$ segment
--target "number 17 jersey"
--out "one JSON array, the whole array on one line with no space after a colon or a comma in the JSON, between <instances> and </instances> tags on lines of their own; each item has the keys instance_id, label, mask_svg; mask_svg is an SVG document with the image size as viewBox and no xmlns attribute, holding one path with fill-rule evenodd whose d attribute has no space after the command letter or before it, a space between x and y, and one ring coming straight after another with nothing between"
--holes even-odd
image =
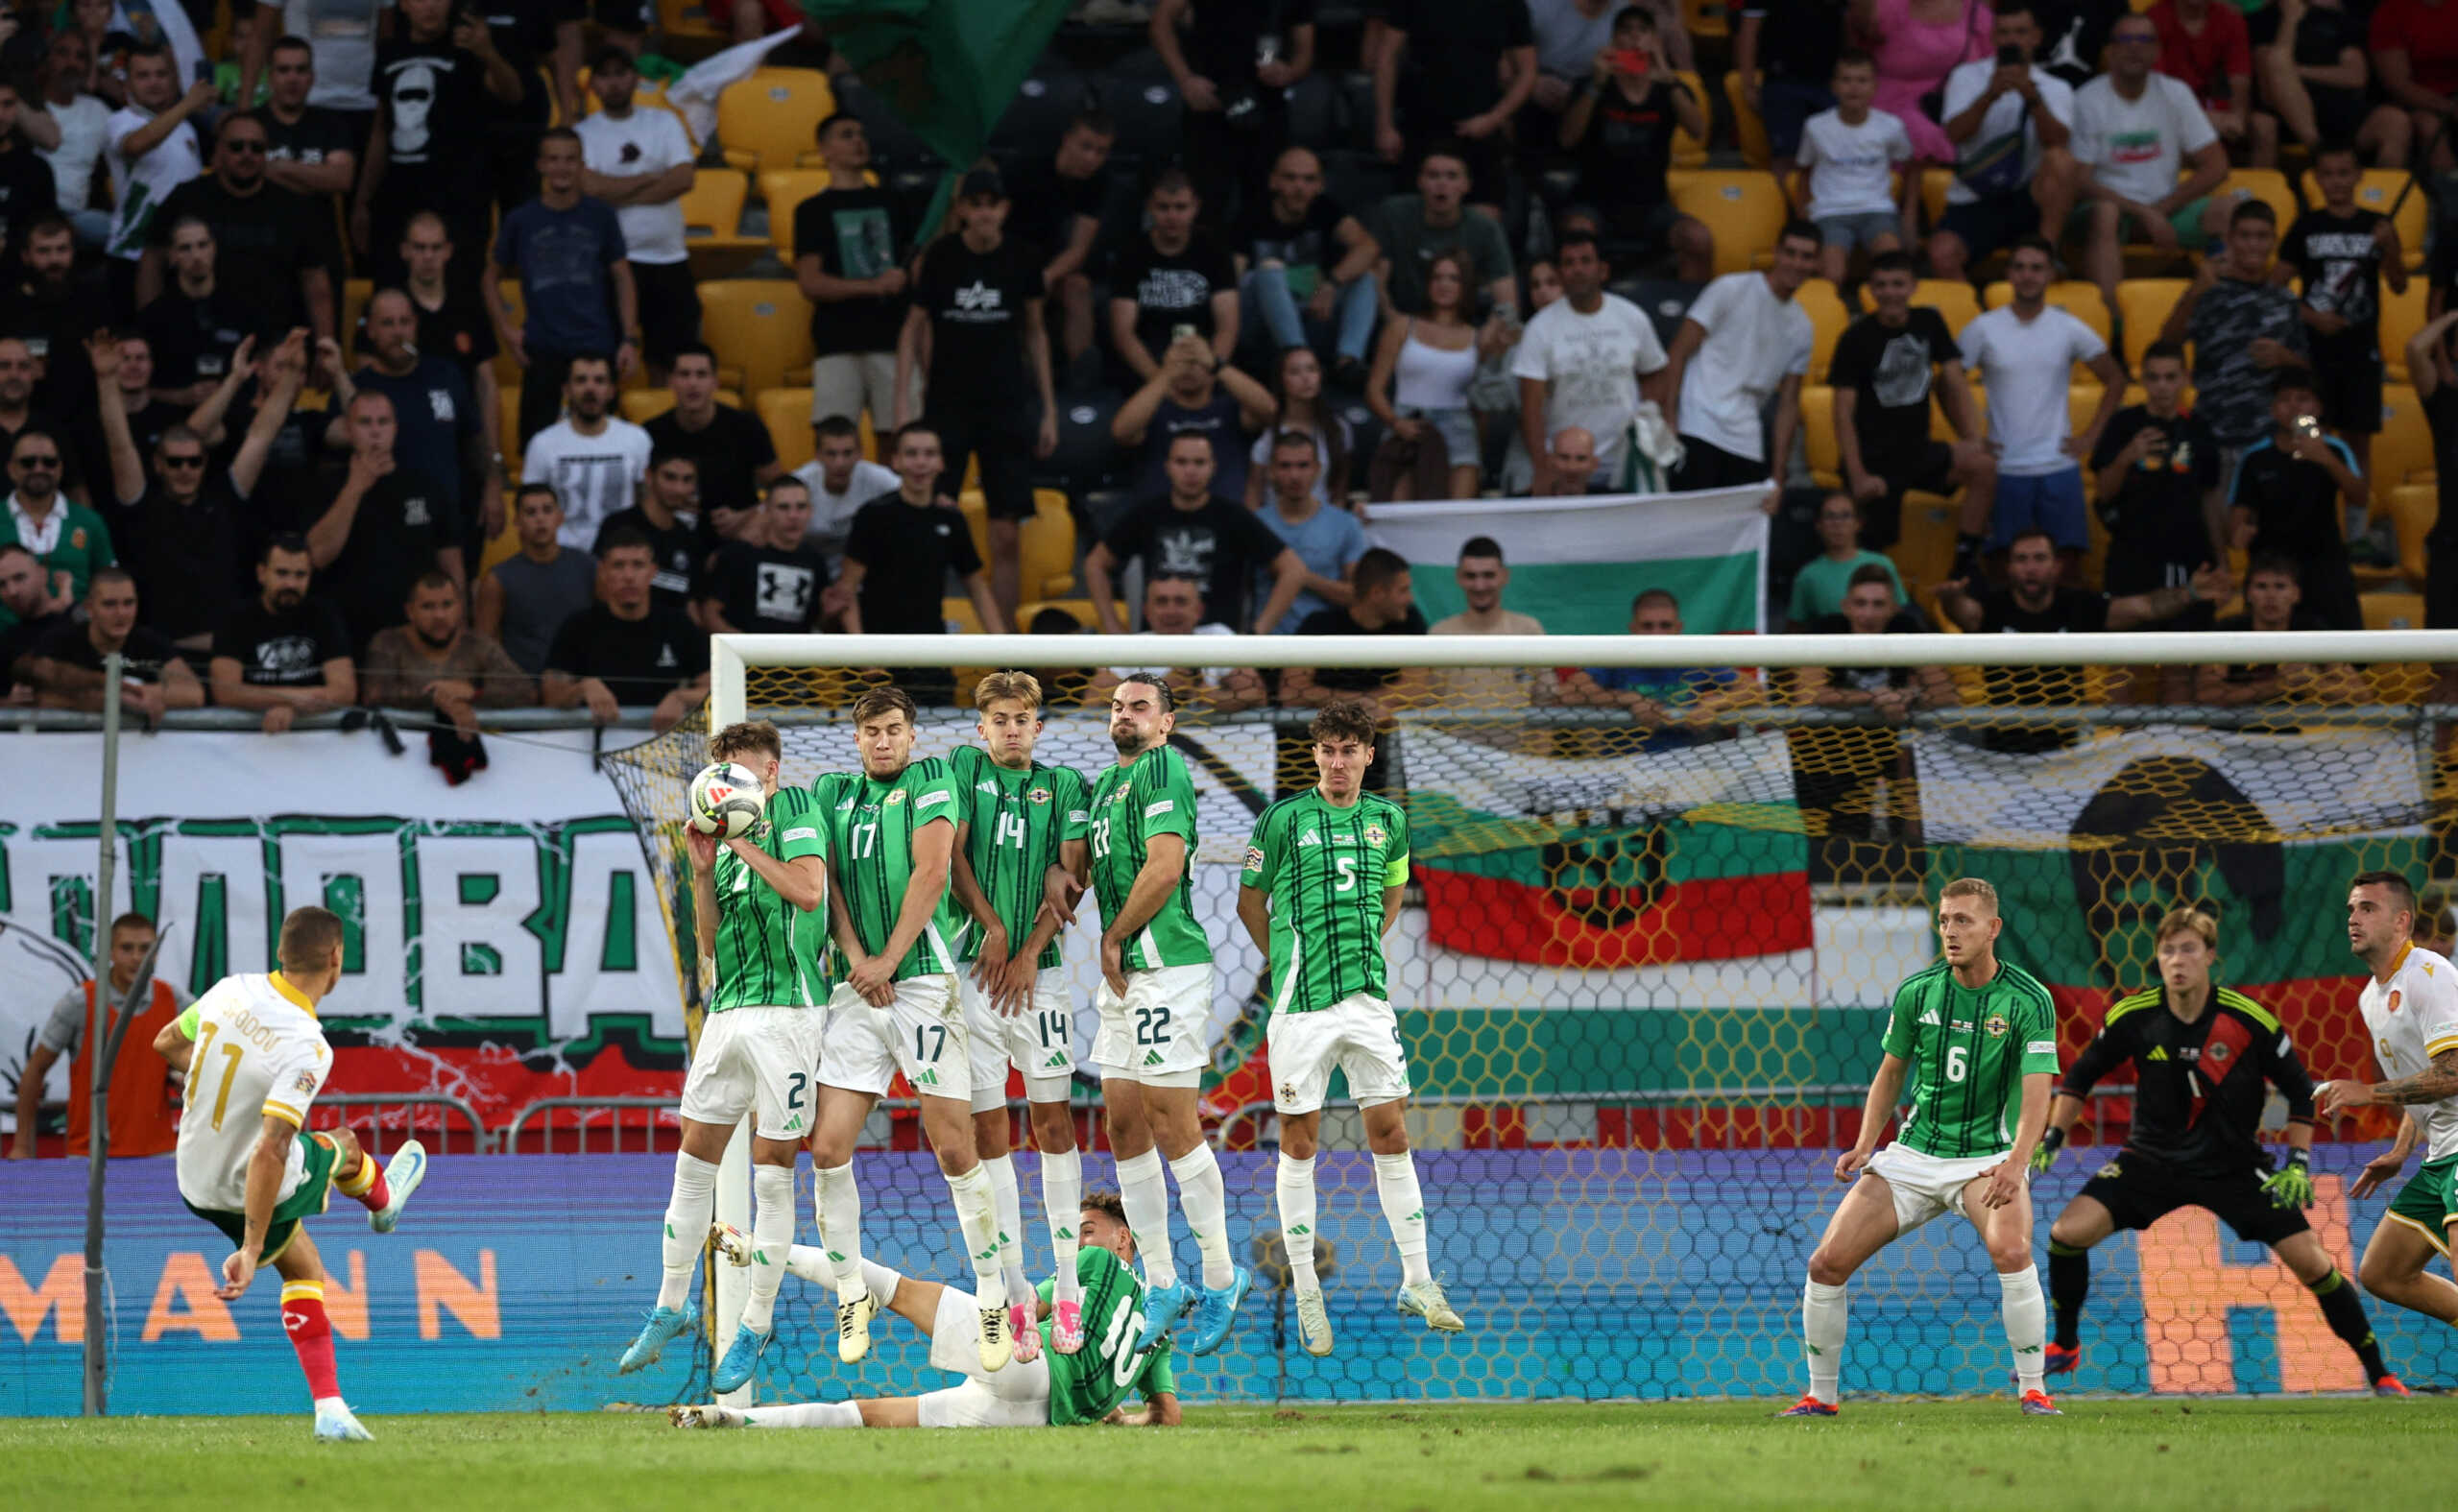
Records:
<instances>
[{"instance_id":1,"label":"number 17 jersey","mask_svg":"<svg viewBox=\"0 0 2458 1512\"><path fill-rule=\"evenodd\" d=\"M880 780L860 770L833 775L817 787L828 830L825 850L833 856L848 916L865 951L882 951L894 931L913 872L913 838L919 830L935 821L956 822L956 804L949 767L937 757L914 760L894 778ZM928 923L897 967L893 980L954 971L955 944L964 920L944 886Z\"/></svg>"},{"instance_id":2,"label":"number 17 jersey","mask_svg":"<svg viewBox=\"0 0 2458 1512\"><path fill-rule=\"evenodd\" d=\"M1145 926L1123 944L1123 967L1129 971L1211 963L1209 940L1192 913L1192 886L1196 847L1194 788L1182 755L1164 743L1104 772L1096 784L1091 802L1089 833L1093 885L1105 921L1117 920L1147 857L1151 838L1171 833L1185 840L1187 863L1175 887Z\"/></svg>"}]
</instances>

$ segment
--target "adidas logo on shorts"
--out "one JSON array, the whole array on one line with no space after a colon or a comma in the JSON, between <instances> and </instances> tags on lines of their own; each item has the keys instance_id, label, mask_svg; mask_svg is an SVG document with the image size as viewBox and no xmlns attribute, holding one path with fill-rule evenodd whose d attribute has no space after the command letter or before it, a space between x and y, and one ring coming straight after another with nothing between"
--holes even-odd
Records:
<instances>
[{"instance_id":1,"label":"adidas logo on shorts","mask_svg":"<svg viewBox=\"0 0 2458 1512\"><path fill-rule=\"evenodd\" d=\"M1158 1066L1163 1064L1163 1057L1155 1050L1147 1050L1147 1054L1142 1064L1146 1067Z\"/></svg>"}]
</instances>

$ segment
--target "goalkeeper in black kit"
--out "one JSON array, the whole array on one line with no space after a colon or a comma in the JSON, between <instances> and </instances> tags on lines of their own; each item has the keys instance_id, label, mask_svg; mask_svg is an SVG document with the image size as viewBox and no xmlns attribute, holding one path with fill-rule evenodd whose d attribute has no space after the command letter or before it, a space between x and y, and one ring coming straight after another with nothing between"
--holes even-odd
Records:
<instances>
[{"instance_id":1,"label":"goalkeeper in black kit","mask_svg":"<svg viewBox=\"0 0 2458 1512\"><path fill-rule=\"evenodd\" d=\"M2313 1085L2279 1020L2253 999L2211 982L2217 929L2210 914L2181 907L2161 919L2154 943L2161 984L2111 1003L2098 1035L2066 1070L2033 1164L2043 1172L2053 1163L2094 1084L2131 1061L2136 1077L2133 1116L2126 1144L2061 1212L2050 1230L2049 1288L2055 1322L2044 1373L2070 1374L2080 1362L2079 1320L2089 1284L2088 1251L2116 1229L2144 1229L2177 1207L2200 1206L2224 1220L2241 1239L2265 1243L2315 1296L2331 1330L2356 1354L2376 1396L2409 1394L2383 1361L2355 1285L2340 1270L2303 1216L2315 1194L2307 1164L2313 1130ZM2277 1169L2256 1138L2268 1082L2287 1101L2287 1159Z\"/></svg>"}]
</instances>

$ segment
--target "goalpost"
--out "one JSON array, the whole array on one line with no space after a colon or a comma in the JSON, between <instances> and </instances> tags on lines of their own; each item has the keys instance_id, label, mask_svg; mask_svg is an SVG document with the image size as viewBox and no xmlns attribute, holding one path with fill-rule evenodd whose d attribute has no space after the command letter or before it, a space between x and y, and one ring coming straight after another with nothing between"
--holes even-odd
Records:
<instances>
[{"instance_id":1,"label":"goalpost","mask_svg":"<svg viewBox=\"0 0 2458 1512\"><path fill-rule=\"evenodd\" d=\"M1299 1355L1266 1271L1226 1349L1187 1370L1209 1398L1783 1395L1798 1389L1798 1277L1836 1193L1825 1168L1852 1137L1893 985L1936 955L1928 912L1945 879L1986 876L2004 900L2003 953L2051 985L2069 1061L2115 993L2153 982L2150 932L2169 906L2197 901L2220 917L2222 977L2279 1013L2316 1077L2368 1073L2342 920L2347 877L2374 866L2446 877L2458 779L2437 737L2457 717L2435 664L2458 664L2458 632L1676 636L714 636L708 716L609 760L656 865L675 941L688 942L679 821L711 727L767 717L785 732L784 781L856 766L847 708L873 668L954 667L959 701L980 670L1035 669L1048 691L1039 759L1096 774L1116 757L1084 680L1105 667L1402 672L1372 779L1410 813L1413 873L1388 958L1416 1092L1410 1119L1434 1219L1434 1259L1473 1332L1440 1341L1389 1313L1396 1274L1354 1115L1327 1112L1319 1185L1338 1355L1316 1362ZM2083 1387L2159 1391L2355 1386L2353 1364L2286 1272L2189 1213L2100 1249ZM1301 707L1220 710L1181 687L1176 738L1199 785L1194 897L1220 963L1205 1104L1222 1150L1241 1258L1273 1253L1270 1091L1259 960L1233 914L1239 867L1256 812L1314 780ZM1969 1236L1940 1223L1892 1247L1855 1285L1869 1390L1996 1390L2005 1370L1986 1262ZM889 1263L942 1271L952 1216L911 1125L881 1115L861 1164L867 1245ZM919 1353L888 1338L857 1372L835 1366L826 1298L789 1280L760 1396L920 1388L931 1379ZM2391 1129L2371 1113L2322 1132L2315 1228L2349 1268L2381 1201L2350 1205L2343 1184ZM2034 1185L2039 1231L2124 1137L2131 1105L2119 1087L2094 1099L2070 1156ZM2458 1341L2383 1307L2373 1321L2409 1379L2458 1379ZM974 740L971 705L923 709L917 757ZM1080 1064L1091 1035L1094 929L1070 931ZM719 1181L719 1217L749 1227L747 1140L738 1134ZM1030 1153L1019 1154L1030 1268L1048 1267ZM718 1267L713 1337L731 1337L743 1273ZM1078 1123L1097 1139L1097 1095L1088 1068L1077 1086ZM2239 668L2217 679L2225 704L2191 703L2199 667Z\"/></svg>"}]
</instances>

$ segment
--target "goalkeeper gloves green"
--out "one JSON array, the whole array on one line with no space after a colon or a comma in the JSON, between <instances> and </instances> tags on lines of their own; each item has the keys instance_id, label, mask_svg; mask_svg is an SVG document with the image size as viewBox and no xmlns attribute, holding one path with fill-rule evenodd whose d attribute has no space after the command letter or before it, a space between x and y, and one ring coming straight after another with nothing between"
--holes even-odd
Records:
<instances>
[{"instance_id":1,"label":"goalkeeper gloves green","mask_svg":"<svg viewBox=\"0 0 2458 1512\"><path fill-rule=\"evenodd\" d=\"M2064 1130L2050 1128L2044 1132L2040 1140L2030 1157L2030 1166L2034 1172L2047 1172L2055 1163L2065 1140Z\"/></svg>"},{"instance_id":2,"label":"goalkeeper gloves green","mask_svg":"<svg viewBox=\"0 0 2458 1512\"><path fill-rule=\"evenodd\" d=\"M2300 1150L2291 1152L2284 1166L2262 1183L2263 1188L2276 1207L2283 1209L2301 1209L2309 1207L2314 1201L2314 1185L2309 1172L2307 1152Z\"/></svg>"}]
</instances>

